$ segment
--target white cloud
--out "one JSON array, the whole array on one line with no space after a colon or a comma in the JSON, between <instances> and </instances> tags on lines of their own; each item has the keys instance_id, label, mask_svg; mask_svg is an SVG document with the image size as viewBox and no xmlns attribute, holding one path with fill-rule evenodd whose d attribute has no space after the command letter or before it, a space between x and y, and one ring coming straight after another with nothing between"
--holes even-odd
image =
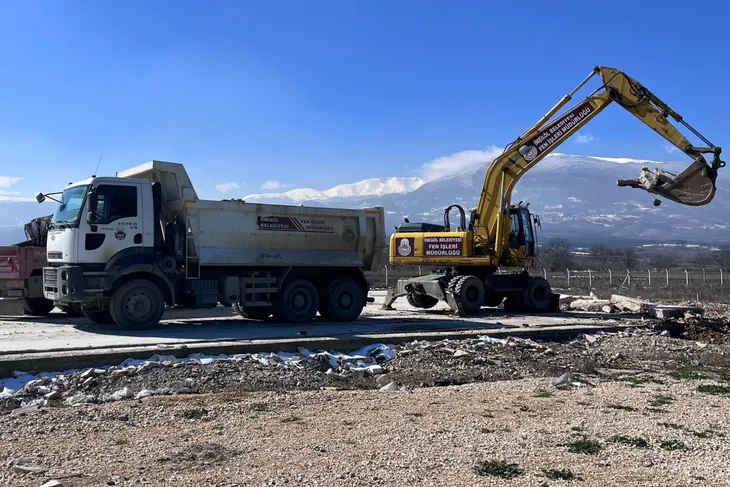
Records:
<instances>
[{"instance_id":1,"label":"white cloud","mask_svg":"<svg viewBox=\"0 0 730 487\"><path fill-rule=\"evenodd\" d=\"M283 184L276 180L270 180L263 183L260 188L262 190L272 190L284 188L288 187L288 185Z\"/></svg>"},{"instance_id":2,"label":"white cloud","mask_svg":"<svg viewBox=\"0 0 730 487\"><path fill-rule=\"evenodd\" d=\"M9 191L1 189L0 190L0 195L17 195L21 193L18 191Z\"/></svg>"},{"instance_id":3,"label":"white cloud","mask_svg":"<svg viewBox=\"0 0 730 487\"><path fill-rule=\"evenodd\" d=\"M573 143L580 144L584 144L589 143L595 140L595 137L589 134L583 134L577 133Z\"/></svg>"},{"instance_id":4,"label":"white cloud","mask_svg":"<svg viewBox=\"0 0 730 487\"><path fill-rule=\"evenodd\" d=\"M6 188L10 187L20 181L22 178L18 177L0 176L0 187L4 187Z\"/></svg>"},{"instance_id":5,"label":"white cloud","mask_svg":"<svg viewBox=\"0 0 730 487\"><path fill-rule=\"evenodd\" d=\"M504 151L496 146L491 146L486 150L468 150L437 158L421 166L421 178L427 181L432 181L443 177L461 173L474 168L484 163L489 164L499 155Z\"/></svg>"},{"instance_id":6,"label":"white cloud","mask_svg":"<svg viewBox=\"0 0 730 487\"><path fill-rule=\"evenodd\" d=\"M227 183L222 183L218 184L215 186L218 191L225 194L231 191L240 187L237 183L233 182L225 182Z\"/></svg>"},{"instance_id":7,"label":"white cloud","mask_svg":"<svg viewBox=\"0 0 730 487\"><path fill-rule=\"evenodd\" d=\"M664 148L667 152L671 154L679 151L679 149L675 146L670 144L666 144L665 146L664 144Z\"/></svg>"}]
</instances>

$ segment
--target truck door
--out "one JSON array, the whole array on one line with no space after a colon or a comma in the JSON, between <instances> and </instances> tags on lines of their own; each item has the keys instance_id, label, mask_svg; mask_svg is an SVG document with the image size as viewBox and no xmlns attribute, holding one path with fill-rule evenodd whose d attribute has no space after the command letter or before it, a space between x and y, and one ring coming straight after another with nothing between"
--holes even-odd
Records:
<instances>
[{"instance_id":1,"label":"truck door","mask_svg":"<svg viewBox=\"0 0 730 487\"><path fill-rule=\"evenodd\" d=\"M149 244L150 239L144 237L142 202L142 191L138 184L125 184L121 183L107 184L102 183L95 187L98 200L96 212L96 221L91 225L85 216L81 219L78 263L107 264L111 258L121 252L129 253L140 252L145 243Z\"/></svg>"}]
</instances>

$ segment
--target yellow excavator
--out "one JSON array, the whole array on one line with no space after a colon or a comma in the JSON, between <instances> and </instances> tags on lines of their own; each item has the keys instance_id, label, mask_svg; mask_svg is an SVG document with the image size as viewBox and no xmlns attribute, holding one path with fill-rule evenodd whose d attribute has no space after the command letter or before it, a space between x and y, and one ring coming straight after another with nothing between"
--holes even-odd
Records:
<instances>
[{"instance_id":1,"label":"yellow excavator","mask_svg":"<svg viewBox=\"0 0 730 487\"><path fill-rule=\"evenodd\" d=\"M532 127L510 144L489 166L477 207L472 210L467 224L464 208L453 204L444 210L444 224L404 222L390 237L389 260L392 265L441 267L439 271L426 275L399 280L388 292L382 309L390 309L397 298L404 296L413 307L426 309L444 300L454 312L462 316L476 313L484 306L497 306L503 302L505 309L524 312L559 311L558 298L545 278L530 275L529 268L534 267L537 254L535 227L539 225L539 217L531 213L527 205L511 203L511 194L516 184L530 169L613 102L624 108L693 159L692 163L678 175L666 171L643 168L638 179L617 181L618 186L641 189L683 205L698 206L709 204L715 196L717 171L726 165L720 158L721 148L713 145L665 103L637 81L620 70L599 66L571 92L566 95ZM551 121L552 117L596 74L602 78L603 84L575 106ZM707 147L694 147L670 121L669 116L700 138ZM458 209L461 218L455 232L450 226L450 211ZM704 154L712 154L711 164L707 163ZM502 272L501 268L512 268L512 272ZM654 206L661 202L655 198Z\"/></svg>"}]
</instances>

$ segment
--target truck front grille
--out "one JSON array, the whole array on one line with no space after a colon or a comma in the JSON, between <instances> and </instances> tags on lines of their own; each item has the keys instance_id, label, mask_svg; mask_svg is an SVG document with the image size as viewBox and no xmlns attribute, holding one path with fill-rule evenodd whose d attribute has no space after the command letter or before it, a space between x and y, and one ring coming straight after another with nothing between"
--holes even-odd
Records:
<instances>
[{"instance_id":1,"label":"truck front grille","mask_svg":"<svg viewBox=\"0 0 730 487\"><path fill-rule=\"evenodd\" d=\"M57 292L58 288L58 269L45 267L43 271L43 284L45 291L53 292Z\"/></svg>"}]
</instances>

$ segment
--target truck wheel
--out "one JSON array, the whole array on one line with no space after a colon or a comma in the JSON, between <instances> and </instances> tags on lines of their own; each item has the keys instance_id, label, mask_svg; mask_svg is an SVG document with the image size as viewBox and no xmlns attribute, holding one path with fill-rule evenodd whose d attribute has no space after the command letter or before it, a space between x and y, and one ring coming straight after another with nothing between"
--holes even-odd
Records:
<instances>
[{"instance_id":1,"label":"truck wheel","mask_svg":"<svg viewBox=\"0 0 730 487\"><path fill-rule=\"evenodd\" d=\"M27 298L24 304L24 308L25 314L37 316L47 316L55 307L53 301L42 298Z\"/></svg>"},{"instance_id":2,"label":"truck wheel","mask_svg":"<svg viewBox=\"0 0 730 487\"><path fill-rule=\"evenodd\" d=\"M282 321L293 323L302 323L311 321L316 314L319 306L319 298L316 287L309 281L302 279L296 279L287 284L280 296L274 312L275 318Z\"/></svg>"},{"instance_id":3,"label":"truck wheel","mask_svg":"<svg viewBox=\"0 0 730 487\"><path fill-rule=\"evenodd\" d=\"M165 309L164 295L156 284L146 279L134 279L123 283L113 294L109 308L113 319L117 326L124 330L141 330L156 326L162 317Z\"/></svg>"},{"instance_id":4,"label":"truck wheel","mask_svg":"<svg viewBox=\"0 0 730 487\"><path fill-rule=\"evenodd\" d=\"M325 295L324 314L328 320L337 321L352 321L359 317L364 306L364 297L362 288L351 278L341 278L332 282L328 287Z\"/></svg>"},{"instance_id":5,"label":"truck wheel","mask_svg":"<svg viewBox=\"0 0 730 487\"><path fill-rule=\"evenodd\" d=\"M82 311L83 315L89 320L96 324L113 324L114 322L110 313L107 309L104 311Z\"/></svg>"}]
</instances>

